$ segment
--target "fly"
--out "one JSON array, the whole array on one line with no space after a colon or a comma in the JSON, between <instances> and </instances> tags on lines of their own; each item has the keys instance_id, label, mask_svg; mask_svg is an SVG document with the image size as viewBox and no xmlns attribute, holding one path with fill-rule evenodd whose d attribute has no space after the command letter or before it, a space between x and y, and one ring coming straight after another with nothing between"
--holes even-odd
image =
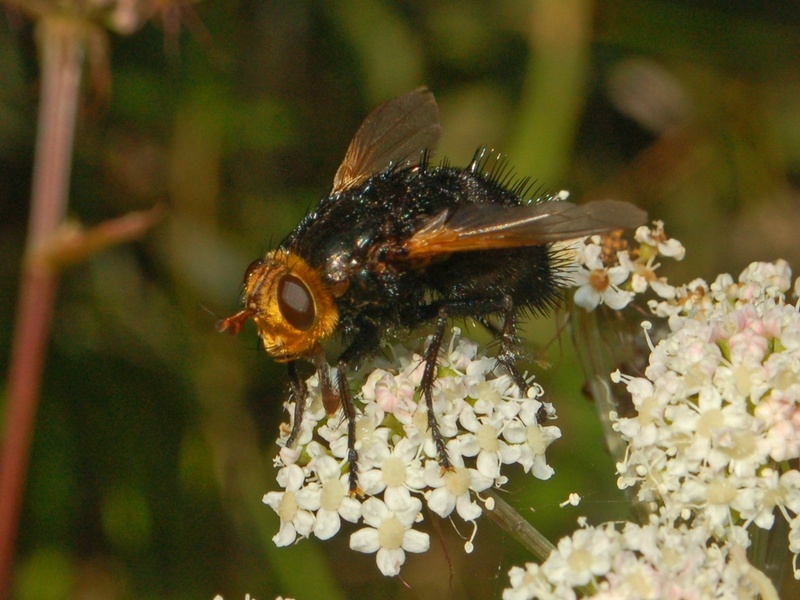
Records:
<instances>
[{"instance_id":1,"label":"fly","mask_svg":"<svg viewBox=\"0 0 800 600\"><path fill-rule=\"evenodd\" d=\"M341 407L348 424L349 485L351 494L358 495L358 454L355 448L356 411L347 382L347 371L378 351L390 332L413 330L425 323L434 323L434 332L425 352L421 387L427 408L427 422L441 468L452 469L433 409L433 391L437 359L448 319L472 318L486 327L499 341L498 362L507 370L523 394L529 386L516 366L517 317L522 313L544 315L556 304L567 281L566 258L551 247L556 242L635 227L646 222L647 214L629 203L606 200L577 205L556 199L526 200L527 181L511 184L501 167L487 168L487 153L480 149L466 168L431 164L429 159L441 136L438 108L431 92L423 87L382 104L369 115L355 135L334 178L332 190L277 248L251 264L244 276L243 310L218 322L217 329L236 334L248 318L254 322L268 355L288 365L290 396L296 405L288 446L293 446L299 433L308 392L298 370L299 361L309 361L317 370L325 410L332 415ZM323 347L335 335L344 339L345 348L336 361L333 378Z\"/></svg>"}]
</instances>

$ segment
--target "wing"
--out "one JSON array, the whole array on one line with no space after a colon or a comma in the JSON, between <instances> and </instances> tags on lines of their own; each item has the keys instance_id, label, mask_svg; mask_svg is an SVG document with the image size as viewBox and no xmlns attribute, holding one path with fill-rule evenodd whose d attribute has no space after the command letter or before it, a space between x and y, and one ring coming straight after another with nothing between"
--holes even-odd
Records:
<instances>
[{"instance_id":1,"label":"wing","mask_svg":"<svg viewBox=\"0 0 800 600\"><path fill-rule=\"evenodd\" d=\"M432 94L426 87L422 87L380 105L365 120L356 133L334 178L332 192L339 192L357 185L367 178L393 165L402 167L416 165L425 151L434 151L441 136L438 107Z\"/></svg>"},{"instance_id":2,"label":"wing","mask_svg":"<svg viewBox=\"0 0 800 600\"><path fill-rule=\"evenodd\" d=\"M504 249L540 245L622 229L632 228L646 223L647 213L629 203L611 200L601 200L579 205L561 201L550 201L520 206L505 206L493 204L469 204L446 210L433 217L420 229L397 248L393 248L389 255L393 259L423 259L450 253L492 249Z\"/></svg>"}]
</instances>

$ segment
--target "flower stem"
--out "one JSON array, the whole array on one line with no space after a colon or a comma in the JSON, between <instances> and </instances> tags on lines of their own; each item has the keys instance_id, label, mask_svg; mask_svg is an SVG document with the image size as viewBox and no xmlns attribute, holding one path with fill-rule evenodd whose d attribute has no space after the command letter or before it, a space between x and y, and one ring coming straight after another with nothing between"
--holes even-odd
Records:
<instances>
[{"instance_id":1,"label":"flower stem","mask_svg":"<svg viewBox=\"0 0 800 600\"><path fill-rule=\"evenodd\" d=\"M495 503L492 510L487 510L485 514L494 522L511 535L528 550L532 553L534 559L540 563L546 559L555 547L550 541L526 520L510 505L500 498L496 492L492 491L488 494Z\"/></svg>"},{"instance_id":2,"label":"flower stem","mask_svg":"<svg viewBox=\"0 0 800 600\"><path fill-rule=\"evenodd\" d=\"M535 561L540 564L545 561L550 554L556 547L542 534L526 520L510 505L500 498L496 491L491 491L487 494L494 502L494 508L485 512L487 516L531 552ZM594 590L591 586L579 586L575 588L580 597L591 596Z\"/></svg>"},{"instance_id":3,"label":"flower stem","mask_svg":"<svg viewBox=\"0 0 800 600\"><path fill-rule=\"evenodd\" d=\"M58 282L58 272L37 255L55 235L66 213L76 115L82 74L87 24L81 20L46 15L37 23L37 39L41 55L41 100L39 111L29 227L21 279L8 380L7 403L0 457L0 598L9 597L12 566L27 467L47 342L49 337Z\"/></svg>"}]
</instances>

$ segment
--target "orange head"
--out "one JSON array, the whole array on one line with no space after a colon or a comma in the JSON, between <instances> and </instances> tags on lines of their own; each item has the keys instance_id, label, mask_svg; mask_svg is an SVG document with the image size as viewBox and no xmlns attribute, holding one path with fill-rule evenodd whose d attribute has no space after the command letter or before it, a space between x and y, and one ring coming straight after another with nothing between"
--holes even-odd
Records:
<instances>
[{"instance_id":1,"label":"orange head","mask_svg":"<svg viewBox=\"0 0 800 600\"><path fill-rule=\"evenodd\" d=\"M236 334L248 318L252 318L268 354L277 360L283 362L305 357L312 353L320 343L332 335L338 323L338 312L333 296L322 280L320 273L299 256L288 251L279 249L268 253L265 258L253 262L246 271L244 285L244 310L217 322L217 330Z\"/></svg>"}]
</instances>

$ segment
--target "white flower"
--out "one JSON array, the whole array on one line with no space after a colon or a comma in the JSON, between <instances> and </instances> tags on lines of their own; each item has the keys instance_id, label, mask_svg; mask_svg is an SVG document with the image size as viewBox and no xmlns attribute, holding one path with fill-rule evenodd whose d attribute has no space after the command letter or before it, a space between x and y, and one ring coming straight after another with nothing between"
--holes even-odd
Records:
<instances>
[{"instance_id":1,"label":"white flower","mask_svg":"<svg viewBox=\"0 0 800 600\"><path fill-rule=\"evenodd\" d=\"M768 296L781 295L788 291L791 286L791 269L786 261L780 259L774 263L758 262L751 263L739 276L739 281L743 289L761 296L759 290L763 290L764 294ZM739 298L750 298L749 294L741 294Z\"/></svg>"},{"instance_id":2,"label":"white flower","mask_svg":"<svg viewBox=\"0 0 800 600\"><path fill-rule=\"evenodd\" d=\"M503 414L499 412L492 417L488 416L477 417L473 411L463 410L460 417L460 424L469 432L458 436L461 455L470 457L477 456L476 466L478 471L485 477L492 480L497 480L501 475L501 465L516 463L520 456L520 451L519 447L506 443L500 436L506 420Z\"/></svg>"},{"instance_id":3,"label":"white flower","mask_svg":"<svg viewBox=\"0 0 800 600\"><path fill-rule=\"evenodd\" d=\"M350 536L350 548L356 551L367 553L377 552L376 560L380 571L387 576L397 575L405 561L405 552L421 553L428 550L430 542L428 535L411 528L421 510L421 500L409 497L401 500L397 495L385 503L377 498L368 498L362 505L362 517L369 527L360 529Z\"/></svg>"},{"instance_id":4,"label":"white flower","mask_svg":"<svg viewBox=\"0 0 800 600\"><path fill-rule=\"evenodd\" d=\"M602 249L599 245L591 243L585 246L583 254L582 266L570 274L577 289L574 293L574 303L590 311L600 304L605 304L615 311L626 307L634 297L634 292L622 290L618 287L627 280L630 274L630 270L621 264L611 267L606 267L600 258Z\"/></svg>"},{"instance_id":5,"label":"white flower","mask_svg":"<svg viewBox=\"0 0 800 600\"><path fill-rule=\"evenodd\" d=\"M349 496L348 489L348 474L342 474L339 462L330 456L321 455L312 459L308 467L310 471L316 473L320 484L312 488L309 500L309 508L316 511L313 531L314 535L320 539L329 539L339 531L341 524L340 517L354 524L360 519L361 505L358 500Z\"/></svg>"},{"instance_id":6,"label":"white flower","mask_svg":"<svg viewBox=\"0 0 800 600\"><path fill-rule=\"evenodd\" d=\"M616 541L615 536L610 534L614 529L601 529L581 528L570 537L561 538L556 549L542 565L542 571L551 581L562 582L571 587L587 585L593 578L606 574L611 567L612 552L616 550Z\"/></svg>"},{"instance_id":7,"label":"white flower","mask_svg":"<svg viewBox=\"0 0 800 600\"><path fill-rule=\"evenodd\" d=\"M425 494L428 507L435 513L442 517L448 517L455 509L459 516L466 521L474 521L482 514L482 510L478 504L472 500L472 492L481 492L492 486L493 479L482 474L476 469L464 467L462 455L459 450L460 444L456 439L448 444L447 448L453 468L447 471L443 471L436 461L427 461L425 465L424 478L431 490Z\"/></svg>"},{"instance_id":8,"label":"white flower","mask_svg":"<svg viewBox=\"0 0 800 600\"><path fill-rule=\"evenodd\" d=\"M563 434L557 426L545 426L539 423L537 416L543 406L541 402L534 400L529 400L523 404L518 418L504 428L503 435L508 442L516 445L519 449L519 456L517 462L522 465L526 473L531 472L538 479L547 481L555 472L553 468L547 464L545 453L548 447Z\"/></svg>"},{"instance_id":9,"label":"white flower","mask_svg":"<svg viewBox=\"0 0 800 600\"><path fill-rule=\"evenodd\" d=\"M384 412L400 415L412 413L415 407L414 396L416 387L409 374L401 373L396 375L381 369L375 369L368 377L362 389L363 398L367 402L375 402Z\"/></svg>"},{"instance_id":10,"label":"white flower","mask_svg":"<svg viewBox=\"0 0 800 600\"><path fill-rule=\"evenodd\" d=\"M535 599L558 600L573 600L579 597L571 587L562 584L556 585L548 579L542 571L541 566L535 563L527 563L524 569L516 566L511 568L509 575L511 587L504 590L502 596L503 600L531 600Z\"/></svg>"},{"instance_id":11,"label":"white flower","mask_svg":"<svg viewBox=\"0 0 800 600\"><path fill-rule=\"evenodd\" d=\"M279 482L285 491L268 493L264 499L281 517L281 528L274 541L284 546L312 533L321 539L328 539L340 532L342 519L353 522L363 519L371 528L362 529L351 539L355 549L374 548L376 531L382 535L378 563L383 573L396 574L407 551L417 551L420 534L411 530L403 542L392 542L391 531L399 531L396 521L409 530L412 521L405 518L410 512L418 515L422 497L435 514L449 516L455 511L474 528L465 548L469 553L477 530L476 520L482 513L479 494L493 486L500 488L507 482L506 466L517 462L543 480L553 474L544 457L545 448L560 435L557 428L538 426L537 413L554 417L552 405L541 404L542 388L531 382L525 397L519 397L519 390L494 357L487 357L476 343L460 337L457 327L451 340L438 359L436 378L432 391L433 409L452 469L443 471L430 431L427 403L420 388L425 363L421 355L396 346L389 349L392 361L380 356L364 366L365 380L359 392L351 380L356 414L354 448L358 455L358 490L364 497L363 503L350 495L348 422L341 413L326 415L319 399L319 385L315 376L307 381L310 397L303 421L303 429L294 448L285 447L292 423L282 426L281 449L274 462L279 468ZM394 522L384 511L392 512Z\"/></svg>"},{"instance_id":12,"label":"white flower","mask_svg":"<svg viewBox=\"0 0 800 600\"><path fill-rule=\"evenodd\" d=\"M675 298L676 294L676 288L668 283L665 277L657 277L655 271L660 265L655 262L657 255L651 255L645 263L640 260L634 261L630 258L628 251L619 251L617 257L621 265L631 272L631 286L633 291L638 294L642 294L649 288L662 298L669 299Z\"/></svg>"},{"instance_id":13,"label":"white flower","mask_svg":"<svg viewBox=\"0 0 800 600\"><path fill-rule=\"evenodd\" d=\"M741 509L741 517L746 520L745 527L752 521L760 528L769 530L773 527L777 508L787 521L792 521L789 512L796 514L800 511L800 472L793 470L780 474L775 469L764 469L759 475L757 487L754 491L754 500L749 510Z\"/></svg>"},{"instance_id":14,"label":"white flower","mask_svg":"<svg viewBox=\"0 0 800 600\"><path fill-rule=\"evenodd\" d=\"M304 476L301 468L296 465L290 465L280 470L277 477L278 483L286 489L282 492L269 492L263 498L263 502L272 508L280 518L280 529L273 539L277 546L284 546L292 544L298 536L308 537L314 525L315 518L312 512L314 504L314 491L303 488Z\"/></svg>"},{"instance_id":15,"label":"white flower","mask_svg":"<svg viewBox=\"0 0 800 600\"><path fill-rule=\"evenodd\" d=\"M630 247L619 231L605 236L594 236L586 243L573 243L564 252L565 257L574 258L574 264L568 266L567 270L573 287L577 287L573 299L576 305L590 311L603 303L613 310L620 310L629 304L637 294L642 294L651 289L660 297L672 302L687 290L671 285L664 277L660 277L655 273L660 266L659 256L681 260L685 253L683 246L676 240L667 238L661 221L656 221L653 227L642 226L637 229L635 239L638 244ZM677 310L669 303L650 300L653 309L664 317Z\"/></svg>"},{"instance_id":16,"label":"white flower","mask_svg":"<svg viewBox=\"0 0 800 600\"><path fill-rule=\"evenodd\" d=\"M636 231L634 237L641 244L645 244L652 247L655 247L660 255L676 259L680 261L685 257L685 249L681 243L675 239L667 239L664 230L664 225L662 221L656 221L652 229L646 226L640 226Z\"/></svg>"},{"instance_id":17,"label":"white flower","mask_svg":"<svg viewBox=\"0 0 800 600\"><path fill-rule=\"evenodd\" d=\"M386 500L397 494L407 497L410 491L418 491L424 487L423 468L418 457L419 446L413 443L407 438L401 438L391 450L388 446L380 446L380 451L372 453L372 460L376 467L359 475L359 481L364 494L375 496L383 492Z\"/></svg>"}]
</instances>

